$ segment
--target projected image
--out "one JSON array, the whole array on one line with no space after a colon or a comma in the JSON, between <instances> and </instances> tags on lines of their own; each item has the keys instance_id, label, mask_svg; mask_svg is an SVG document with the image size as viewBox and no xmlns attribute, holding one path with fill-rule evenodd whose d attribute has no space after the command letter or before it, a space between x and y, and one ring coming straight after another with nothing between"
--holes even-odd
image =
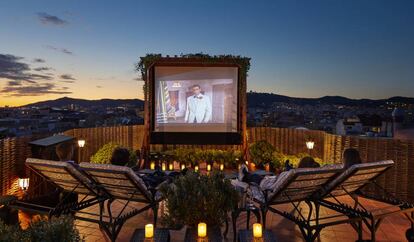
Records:
<instances>
[{"instance_id":1,"label":"projected image","mask_svg":"<svg viewBox=\"0 0 414 242\"><path fill-rule=\"evenodd\" d=\"M155 67L155 131L162 132L237 132L237 68L231 67Z\"/></svg>"}]
</instances>

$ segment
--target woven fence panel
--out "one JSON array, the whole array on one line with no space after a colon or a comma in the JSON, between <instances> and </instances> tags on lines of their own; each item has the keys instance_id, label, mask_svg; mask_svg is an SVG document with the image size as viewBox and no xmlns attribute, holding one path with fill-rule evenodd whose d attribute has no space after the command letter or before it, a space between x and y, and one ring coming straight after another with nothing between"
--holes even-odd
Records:
<instances>
[{"instance_id":1,"label":"woven fence panel","mask_svg":"<svg viewBox=\"0 0 414 242\"><path fill-rule=\"evenodd\" d=\"M395 166L379 178L379 183L388 190L405 200L414 202L414 140L400 140L380 138L370 138L332 135L319 131L312 131L280 128L256 127L248 129L247 137L249 144L261 140L268 140L278 151L288 154L293 154L309 152L306 147L305 142L311 139L315 142L315 148L311 151L312 155L333 163L340 163L342 159L342 153L347 148L354 148L358 149L364 162L372 162L382 160L391 160L395 161ZM80 151L81 161L89 161L91 156L106 143L113 142L134 149L141 149L144 137L144 125L124 126L76 129L66 131L65 134L80 139L86 139L86 146ZM30 148L27 144L35 137L20 137L0 140L0 184L1 194L12 194L17 192L17 179L23 168L25 159L31 155ZM212 148L237 150L243 147L239 145L204 145L200 146L186 145L152 145L150 150L160 150L182 148L195 148L208 149ZM373 192L380 192L375 189L369 189Z\"/></svg>"},{"instance_id":2,"label":"woven fence panel","mask_svg":"<svg viewBox=\"0 0 414 242\"><path fill-rule=\"evenodd\" d=\"M312 156L318 157L323 159L325 152L325 133L321 131L314 131L294 129L279 128L263 127L248 128L248 140L249 144L253 143L258 141L265 140L272 144L276 149L278 151L287 154L291 155L301 153L306 153L310 152ZM311 140L314 141L315 145L313 150L309 151L306 146L306 142Z\"/></svg>"},{"instance_id":3,"label":"woven fence panel","mask_svg":"<svg viewBox=\"0 0 414 242\"><path fill-rule=\"evenodd\" d=\"M78 139L84 139L86 142L86 146L78 150L78 160L81 162L89 162L91 156L97 152L102 146L110 142L119 144L123 146L128 147L135 150L140 149L142 145L144 132L144 126L139 125L137 126L122 126L106 127L90 128L76 129L70 130L65 132L66 135L72 136Z\"/></svg>"},{"instance_id":4,"label":"woven fence panel","mask_svg":"<svg viewBox=\"0 0 414 242\"><path fill-rule=\"evenodd\" d=\"M2 195L9 194L14 194L16 195L20 192L18 186L18 178L22 176L27 176L24 165L25 159L31 155L31 150L27 143L31 141L31 137L21 137L17 138L9 138L0 140L0 190Z\"/></svg>"}]
</instances>

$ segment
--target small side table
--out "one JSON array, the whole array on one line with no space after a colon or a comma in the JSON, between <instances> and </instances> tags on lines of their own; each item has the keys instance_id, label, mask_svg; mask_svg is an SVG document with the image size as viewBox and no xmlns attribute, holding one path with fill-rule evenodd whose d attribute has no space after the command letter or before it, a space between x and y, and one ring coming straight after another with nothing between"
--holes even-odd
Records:
<instances>
[{"instance_id":1,"label":"small side table","mask_svg":"<svg viewBox=\"0 0 414 242\"><path fill-rule=\"evenodd\" d=\"M253 239L253 234L252 230L239 230L238 237L238 242L277 242L277 240L273 233L269 230L264 230L263 233L263 237L258 239L254 238Z\"/></svg>"},{"instance_id":2,"label":"small side table","mask_svg":"<svg viewBox=\"0 0 414 242\"><path fill-rule=\"evenodd\" d=\"M154 233L154 237L151 239L149 239L145 238L145 229L136 229L131 238L130 242L170 242L170 234L168 229L161 229L155 228Z\"/></svg>"}]
</instances>

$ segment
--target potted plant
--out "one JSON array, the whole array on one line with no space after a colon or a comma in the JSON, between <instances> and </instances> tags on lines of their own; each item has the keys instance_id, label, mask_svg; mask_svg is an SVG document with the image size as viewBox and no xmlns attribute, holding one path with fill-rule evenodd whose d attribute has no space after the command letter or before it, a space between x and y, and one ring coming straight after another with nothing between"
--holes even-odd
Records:
<instances>
[{"instance_id":1,"label":"potted plant","mask_svg":"<svg viewBox=\"0 0 414 242\"><path fill-rule=\"evenodd\" d=\"M275 149L272 144L264 140L259 141L255 142L254 143L250 145L249 150L250 158L252 159L252 163L257 167L260 169L263 169L265 163L267 163L271 162L273 157L273 153Z\"/></svg>"},{"instance_id":2,"label":"potted plant","mask_svg":"<svg viewBox=\"0 0 414 242\"><path fill-rule=\"evenodd\" d=\"M213 149L208 149L203 152L203 156L204 160L206 163L206 168L208 165L212 165L210 166L213 167L214 159L215 159L217 155L217 151Z\"/></svg>"},{"instance_id":3,"label":"potted plant","mask_svg":"<svg viewBox=\"0 0 414 242\"><path fill-rule=\"evenodd\" d=\"M76 228L74 224L73 218L69 216L63 216L56 218L54 217L50 220L43 218L37 219L30 222L29 226L26 230L22 230L18 225L11 226L5 225L0 219L0 241L17 242L46 242L51 241L73 242L84 241L84 239L80 237L79 232Z\"/></svg>"},{"instance_id":4,"label":"potted plant","mask_svg":"<svg viewBox=\"0 0 414 242\"><path fill-rule=\"evenodd\" d=\"M239 150L235 150L229 154L231 154L231 156L229 156L229 163L231 168L237 169L239 164L243 161L243 153Z\"/></svg>"},{"instance_id":5,"label":"potted plant","mask_svg":"<svg viewBox=\"0 0 414 242\"><path fill-rule=\"evenodd\" d=\"M199 175L198 173L188 172L185 176L178 177L170 186L166 185L161 187L161 191L164 195L166 199L166 207L169 212L163 215L161 220L164 225L168 226L187 225L187 233L196 234L197 227L198 223L203 222L207 224L207 230L209 235L214 233L214 237L221 236L220 228L228 217L228 213L237 206L239 195L228 180L224 179L223 173L213 172L209 175Z\"/></svg>"},{"instance_id":6,"label":"potted plant","mask_svg":"<svg viewBox=\"0 0 414 242\"><path fill-rule=\"evenodd\" d=\"M280 173L283 165L284 165L284 157L280 152L276 151L274 151L272 155L272 159L271 162L268 163L269 169L269 171L273 171L277 173L276 174Z\"/></svg>"}]
</instances>

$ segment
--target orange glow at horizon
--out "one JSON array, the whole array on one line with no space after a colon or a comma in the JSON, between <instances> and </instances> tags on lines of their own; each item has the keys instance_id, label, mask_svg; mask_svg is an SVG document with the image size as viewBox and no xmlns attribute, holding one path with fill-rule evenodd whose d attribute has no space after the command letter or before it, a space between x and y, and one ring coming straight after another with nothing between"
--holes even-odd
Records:
<instances>
[{"instance_id":1,"label":"orange glow at horizon","mask_svg":"<svg viewBox=\"0 0 414 242\"><path fill-rule=\"evenodd\" d=\"M83 85L76 84L69 90L73 92L72 94L52 94L33 96L8 96L7 93L0 93L0 107L4 107L7 106L12 107L16 107L38 102L42 101L53 100L65 97L67 97L79 99L96 100L107 98L112 99L139 99L143 100L142 84L137 85L137 84L133 82L129 83L124 82L120 83L114 83L109 85L102 88L97 88L95 83L87 83Z\"/></svg>"}]
</instances>

